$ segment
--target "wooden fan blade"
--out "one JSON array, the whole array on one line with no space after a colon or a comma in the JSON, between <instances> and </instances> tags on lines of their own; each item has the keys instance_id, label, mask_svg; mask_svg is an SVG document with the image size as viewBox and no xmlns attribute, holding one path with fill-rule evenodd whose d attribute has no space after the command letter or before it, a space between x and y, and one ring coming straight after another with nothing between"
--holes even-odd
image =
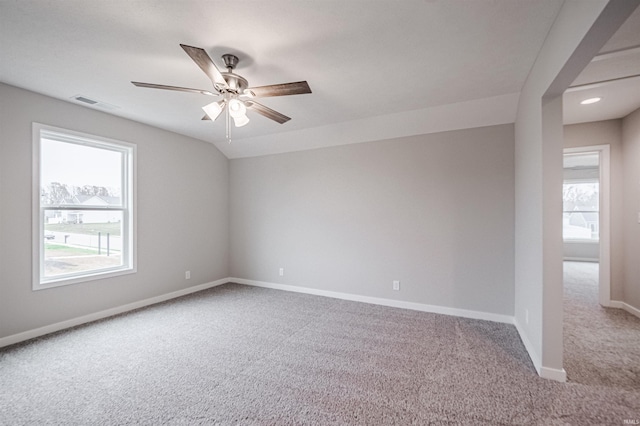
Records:
<instances>
[{"instance_id":1,"label":"wooden fan blade","mask_svg":"<svg viewBox=\"0 0 640 426\"><path fill-rule=\"evenodd\" d=\"M263 86L249 88L255 97L265 97L284 96L302 94L312 93L311 89L306 81L299 81L301 82L296 82Z\"/></svg>"},{"instance_id":2,"label":"wooden fan blade","mask_svg":"<svg viewBox=\"0 0 640 426\"><path fill-rule=\"evenodd\" d=\"M210 92L211 91L183 87L173 86L154 84L132 81L131 83L137 87L150 88L169 90L186 92L197 93L212 96L218 96L218 94Z\"/></svg>"},{"instance_id":3,"label":"wooden fan blade","mask_svg":"<svg viewBox=\"0 0 640 426\"><path fill-rule=\"evenodd\" d=\"M227 83L219 70L206 52L201 48L180 44L180 45L191 58L205 73L210 78L216 89L220 88L225 89L229 88Z\"/></svg>"},{"instance_id":4,"label":"wooden fan blade","mask_svg":"<svg viewBox=\"0 0 640 426\"><path fill-rule=\"evenodd\" d=\"M290 120L291 118L284 115L272 109L265 106L254 101L245 101L245 105L247 108L260 114L281 124L282 124Z\"/></svg>"}]
</instances>

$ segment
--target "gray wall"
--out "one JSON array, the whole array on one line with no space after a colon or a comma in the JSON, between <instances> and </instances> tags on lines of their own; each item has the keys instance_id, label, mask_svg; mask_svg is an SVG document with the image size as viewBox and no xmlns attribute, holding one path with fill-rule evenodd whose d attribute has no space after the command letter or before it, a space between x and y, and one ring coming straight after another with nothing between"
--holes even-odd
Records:
<instances>
[{"instance_id":1,"label":"gray wall","mask_svg":"<svg viewBox=\"0 0 640 426\"><path fill-rule=\"evenodd\" d=\"M512 125L502 125L270 156L230 160L231 277L457 308L509 315L513 315L514 233L514 131ZM401 292L392 291L392 280L401 280ZM279 266L285 268L284 278L278 275Z\"/></svg>"},{"instance_id":2,"label":"gray wall","mask_svg":"<svg viewBox=\"0 0 640 426\"><path fill-rule=\"evenodd\" d=\"M228 160L212 145L155 128L9 86L0 83L0 338L6 336L223 278L228 276ZM137 144L137 241L138 273L85 283L36 291L31 290L31 255L32 121ZM191 281L184 280L184 270L191 270Z\"/></svg>"},{"instance_id":3,"label":"gray wall","mask_svg":"<svg viewBox=\"0 0 640 426\"><path fill-rule=\"evenodd\" d=\"M617 10L613 1L609 9L607 1L582 2L578 1L565 1L550 30L521 91L515 124L515 252L515 321L523 341L538 372L544 377L565 381L566 376L563 368L563 348L562 321L562 225L561 216L562 202L558 194L562 181L562 93L633 10L622 6Z\"/></svg>"},{"instance_id":4,"label":"gray wall","mask_svg":"<svg viewBox=\"0 0 640 426\"><path fill-rule=\"evenodd\" d=\"M623 181L622 120L608 120L596 122L568 125L564 126L564 148L584 147L598 145L610 145L610 254L611 276L611 300L623 300L623 258L624 250L623 243L624 231L622 218L623 214Z\"/></svg>"},{"instance_id":5,"label":"gray wall","mask_svg":"<svg viewBox=\"0 0 640 426\"><path fill-rule=\"evenodd\" d=\"M624 205L623 223L624 231L624 302L640 310L640 225L639 221L640 207L640 108L623 119L623 132L622 136L623 146L624 181Z\"/></svg>"}]
</instances>

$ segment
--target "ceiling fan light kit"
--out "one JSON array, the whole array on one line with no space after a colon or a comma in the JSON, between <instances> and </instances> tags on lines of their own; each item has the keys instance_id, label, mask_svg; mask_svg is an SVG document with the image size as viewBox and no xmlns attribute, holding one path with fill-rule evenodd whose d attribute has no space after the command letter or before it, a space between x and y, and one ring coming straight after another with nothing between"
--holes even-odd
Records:
<instances>
[{"instance_id":1,"label":"ceiling fan light kit","mask_svg":"<svg viewBox=\"0 0 640 426\"><path fill-rule=\"evenodd\" d=\"M246 117L246 113L247 109L244 103L236 98L234 98L229 101L229 112L232 118L236 119Z\"/></svg>"},{"instance_id":2,"label":"ceiling fan light kit","mask_svg":"<svg viewBox=\"0 0 640 426\"><path fill-rule=\"evenodd\" d=\"M221 55L228 72L221 72L206 52L201 48L180 44L183 49L210 79L213 85L215 92L204 90L131 81L134 85L138 87L198 93L210 96L223 96L222 100L216 101L202 107L206 115L202 119L215 121L223 111L226 111L226 138L230 143L230 123L232 118L236 127L245 126L250 121L247 115L247 110L253 111L281 124L288 122L290 118L253 100L254 98L292 95L312 93L308 83L304 81L255 87L249 87L248 81L243 77L233 72L239 62L239 58L232 54Z\"/></svg>"},{"instance_id":3,"label":"ceiling fan light kit","mask_svg":"<svg viewBox=\"0 0 640 426\"><path fill-rule=\"evenodd\" d=\"M215 120L222 111L223 110L225 105L225 100L220 100L222 101L213 102L209 104L202 107L209 120Z\"/></svg>"}]
</instances>

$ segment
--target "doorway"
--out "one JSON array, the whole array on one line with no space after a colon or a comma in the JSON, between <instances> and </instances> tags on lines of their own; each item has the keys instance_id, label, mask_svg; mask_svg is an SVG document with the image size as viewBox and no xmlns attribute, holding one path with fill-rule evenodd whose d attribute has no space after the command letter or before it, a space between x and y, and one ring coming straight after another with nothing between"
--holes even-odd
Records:
<instances>
[{"instance_id":1,"label":"doorway","mask_svg":"<svg viewBox=\"0 0 640 426\"><path fill-rule=\"evenodd\" d=\"M608 144L564 149L563 208L563 244L565 261L598 262L598 299L600 305L607 307L611 306L610 275L610 149Z\"/></svg>"}]
</instances>

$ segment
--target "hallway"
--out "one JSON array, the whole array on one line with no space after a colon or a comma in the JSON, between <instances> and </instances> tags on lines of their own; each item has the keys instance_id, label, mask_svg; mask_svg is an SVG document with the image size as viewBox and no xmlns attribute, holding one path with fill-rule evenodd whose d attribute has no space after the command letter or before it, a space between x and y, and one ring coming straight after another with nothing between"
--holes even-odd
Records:
<instances>
[{"instance_id":1,"label":"hallway","mask_svg":"<svg viewBox=\"0 0 640 426\"><path fill-rule=\"evenodd\" d=\"M623 389L640 389L640 319L621 309L604 308L598 304L598 264L585 262L564 262L564 366L569 382L600 386L615 387Z\"/></svg>"}]
</instances>

